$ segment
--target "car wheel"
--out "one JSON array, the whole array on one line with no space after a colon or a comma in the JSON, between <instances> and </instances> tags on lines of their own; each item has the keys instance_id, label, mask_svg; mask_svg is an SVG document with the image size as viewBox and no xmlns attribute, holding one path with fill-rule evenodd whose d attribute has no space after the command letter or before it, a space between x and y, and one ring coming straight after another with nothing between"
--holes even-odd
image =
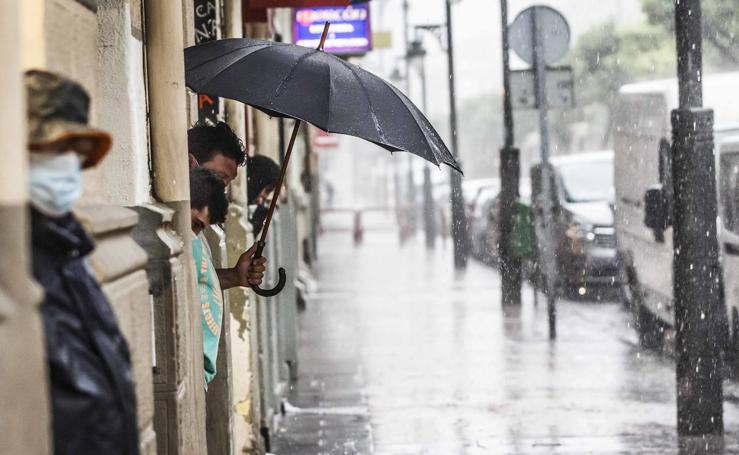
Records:
<instances>
[{"instance_id":1,"label":"car wheel","mask_svg":"<svg viewBox=\"0 0 739 455\"><path fill-rule=\"evenodd\" d=\"M636 273L632 268L622 267L619 290L620 300L626 309L634 309L638 293L638 282L636 279Z\"/></svg>"},{"instance_id":2,"label":"car wheel","mask_svg":"<svg viewBox=\"0 0 739 455\"><path fill-rule=\"evenodd\" d=\"M634 327L639 337L640 345L646 348L662 352L666 349L669 351L668 343L666 343L666 332L670 332L669 328L653 314L643 305L639 282L636 272L633 268L626 268L626 279L622 287L622 298L625 306L630 309L633 316Z\"/></svg>"}]
</instances>

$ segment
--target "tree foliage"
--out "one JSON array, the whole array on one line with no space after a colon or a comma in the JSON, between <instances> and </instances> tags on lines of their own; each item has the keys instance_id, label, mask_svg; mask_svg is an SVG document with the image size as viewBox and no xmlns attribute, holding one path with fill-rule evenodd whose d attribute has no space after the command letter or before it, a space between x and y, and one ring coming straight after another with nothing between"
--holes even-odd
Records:
<instances>
[{"instance_id":1,"label":"tree foliage","mask_svg":"<svg viewBox=\"0 0 739 455\"><path fill-rule=\"evenodd\" d=\"M703 24L703 33L707 56L707 64L714 67L723 68L739 66L739 5L736 0L703 0L702 4ZM674 32L674 0L642 0L642 8L645 13L650 24L661 27L670 32Z\"/></svg>"},{"instance_id":2,"label":"tree foliage","mask_svg":"<svg viewBox=\"0 0 739 455\"><path fill-rule=\"evenodd\" d=\"M668 32L659 27L647 25L636 28L620 29L611 22L585 33L578 41L572 55L573 64L578 92L577 97L580 104L602 103L608 105L613 103L620 87L628 83L643 79L652 79L671 76L675 70L675 50Z\"/></svg>"},{"instance_id":3,"label":"tree foliage","mask_svg":"<svg viewBox=\"0 0 739 455\"><path fill-rule=\"evenodd\" d=\"M600 102L608 104L612 103L619 87L627 83L640 80L674 76L676 64L674 26L674 0L641 0L647 22L636 27L620 28L611 23L593 28L578 39L572 54L579 91L579 100L585 103ZM739 5L736 0L703 0L702 5L704 29L704 65L707 71L739 68Z\"/></svg>"}]
</instances>

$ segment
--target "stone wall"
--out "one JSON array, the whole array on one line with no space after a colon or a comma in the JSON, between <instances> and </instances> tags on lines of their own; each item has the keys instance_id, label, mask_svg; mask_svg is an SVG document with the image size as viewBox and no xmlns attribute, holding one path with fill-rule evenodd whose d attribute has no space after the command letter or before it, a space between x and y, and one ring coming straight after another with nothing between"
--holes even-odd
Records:
<instances>
[{"instance_id":1,"label":"stone wall","mask_svg":"<svg viewBox=\"0 0 739 455\"><path fill-rule=\"evenodd\" d=\"M149 285L145 268L148 259L145 251L136 244L131 236L131 230L138 224L138 217L135 212L118 206L87 206L76 210L76 214L89 233L95 238L96 248L89 260L92 270L100 283L116 314L120 327L128 342L131 356L137 402L139 433L139 439L142 455L157 454L153 420L154 413L152 371L154 357L152 321L154 308L149 297Z\"/></svg>"},{"instance_id":2,"label":"stone wall","mask_svg":"<svg viewBox=\"0 0 739 455\"><path fill-rule=\"evenodd\" d=\"M140 219L132 235L148 255L147 270L153 307L154 337L156 344L153 373L153 392L155 409L154 424L159 454L187 454L200 449L193 437L193 432L197 433L198 422L193 417L192 366L194 353L190 341L193 335L191 312L185 311L190 302L186 298L188 285L185 275L185 268L182 241L172 229L173 210L163 205L136 206Z\"/></svg>"}]
</instances>

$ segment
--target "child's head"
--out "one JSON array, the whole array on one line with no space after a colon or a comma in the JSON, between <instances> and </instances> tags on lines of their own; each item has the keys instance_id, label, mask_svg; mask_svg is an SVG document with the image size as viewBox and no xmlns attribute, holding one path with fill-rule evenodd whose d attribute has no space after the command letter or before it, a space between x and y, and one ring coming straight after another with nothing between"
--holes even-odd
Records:
<instances>
[{"instance_id":1,"label":"child's head","mask_svg":"<svg viewBox=\"0 0 739 455\"><path fill-rule=\"evenodd\" d=\"M219 224L225 221L227 215L228 205L228 201L226 197L224 183L217 173L211 170L202 167L190 170L191 225L194 233L198 234L207 226L211 224Z\"/></svg>"}]
</instances>

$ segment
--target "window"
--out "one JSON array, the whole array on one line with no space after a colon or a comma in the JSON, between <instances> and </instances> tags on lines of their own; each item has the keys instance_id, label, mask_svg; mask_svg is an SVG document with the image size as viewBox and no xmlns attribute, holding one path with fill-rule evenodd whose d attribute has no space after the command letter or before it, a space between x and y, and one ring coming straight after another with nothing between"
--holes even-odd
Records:
<instances>
[{"instance_id":1,"label":"window","mask_svg":"<svg viewBox=\"0 0 739 455\"><path fill-rule=\"evenodd\" d=\"M558 169L567 202L573 203L599 201L613 202L615 192L613 162L612 158L599 158L586 160L559 165Z\"/></svg>"}]
</instances>

